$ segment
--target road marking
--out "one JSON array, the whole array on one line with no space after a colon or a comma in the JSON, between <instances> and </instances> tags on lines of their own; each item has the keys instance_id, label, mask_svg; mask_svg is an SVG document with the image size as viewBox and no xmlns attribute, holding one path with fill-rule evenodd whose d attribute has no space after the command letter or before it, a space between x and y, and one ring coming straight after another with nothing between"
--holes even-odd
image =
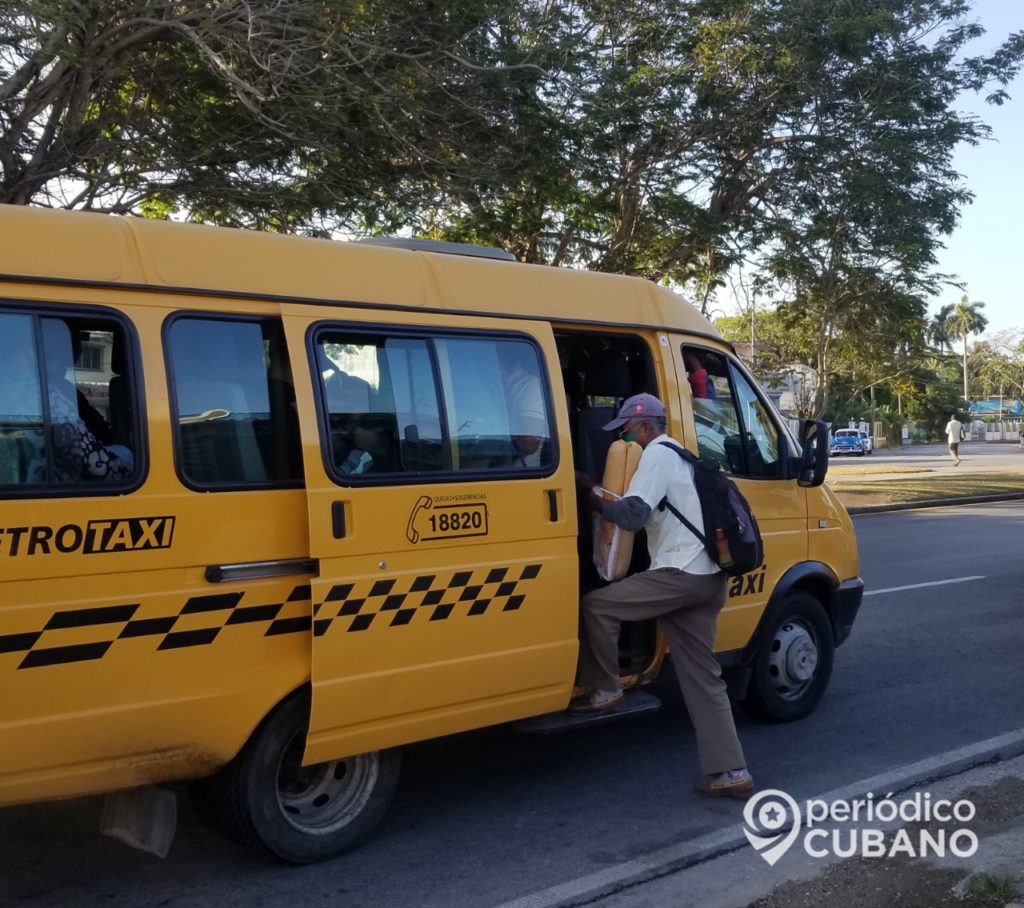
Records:
<instances>
[{"instance_id":1,"label":"road marking","mask_svg":"<svg viewBox=\"0 0 1024 908\"><path fill-rule=\"evenodd\" d=\"M936 586L960 583L983 579L985 579L984 575L970 576L922 583L875 590L868 590L864 592L865 596Z\"/></svg>"}]
</instances>

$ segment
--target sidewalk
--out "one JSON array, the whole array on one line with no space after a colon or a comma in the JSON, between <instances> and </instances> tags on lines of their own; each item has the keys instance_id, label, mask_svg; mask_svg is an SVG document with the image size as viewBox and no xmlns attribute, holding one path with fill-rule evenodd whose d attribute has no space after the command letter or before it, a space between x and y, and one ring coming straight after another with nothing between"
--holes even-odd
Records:
<instances>
[{"instance_id":1,"label":"sidewalk","mask_svg":"<svg viewBox=\"0 0 1024 908\"><path fill-rule=\"evenodd\" d=\"M970 856L960 858L947 849L946 857L897 855L890 857L812 857L800 848L802 837L772 867L745 842L729 853L595 900L574 903L604 908L816 908L936 908L947 905L968 908L996 908L1019 903L1024 907L1024 755L980 767L941 781L928 783L891 796L894 802L912 801L915 795L933 804L944 798L954 802L967 798L974 806L977 815L964 824L904 824L909 843L920 843L922 826L936 838L939 830L959 826L977 835L977 850ZM856 826L862 836L868 825L823 822L821 830L839 829L840 849L848 848L851 827ZM894 842L900 823L875 823L870 826L885 830L887 843ZM822 834L811 846L813 850L828 849L833 839ZM969 838L960 835L957 847L962 851L970 850Z\"/></svg>"}]
</instances>

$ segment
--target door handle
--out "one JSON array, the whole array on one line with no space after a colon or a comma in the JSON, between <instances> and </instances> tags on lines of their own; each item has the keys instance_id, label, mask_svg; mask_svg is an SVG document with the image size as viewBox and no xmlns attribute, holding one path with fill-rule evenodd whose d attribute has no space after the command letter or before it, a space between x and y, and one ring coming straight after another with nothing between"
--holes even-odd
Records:
<instances>
[{"instance_id":1,"label":"door handle","mask_svg":"<svg viewBox=\"0 0 1024 908\"><path fill-rule=\"evenodd\" d=\"M345 501L336 501L332 503L331 513L332 523L332 531L334 539L340 539L346 537L346 526L345 505Z\"/></svg>"},{"instance_id":2,"label":"door handle","mask_svg":"<svg viewBox=\"0 0 1024 908\"><path fill-rule=\"evenodd\" d=\"M551 522L557 522L559 518L559 514L557 490L551 489L547 491L549 507L549 513Z\"/></svg>"}]
</instances>

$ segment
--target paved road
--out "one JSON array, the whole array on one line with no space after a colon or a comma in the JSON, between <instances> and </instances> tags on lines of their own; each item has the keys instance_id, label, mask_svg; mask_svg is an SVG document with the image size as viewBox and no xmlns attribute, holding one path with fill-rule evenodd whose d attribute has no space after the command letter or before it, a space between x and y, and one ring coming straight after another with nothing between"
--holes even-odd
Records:
<instances>
[{"instance_id":1,"label":"paved road","mask_svg":"<svg viewBox=\"0 0 1024 908\"><path fill-rule=\"evenodd\" d=\"M250 855L200 826L185 804L175 848L163 862L93 833L100 808L96 799L0 810L0 905L93 908L97 906L314 906L493 906L737 822L742 805L703 800L689 790L696 768L693 736L678 698L669 698L662 713L634 722L562 737L531 738L493 729L408 748L405 777L390 815L369 845L337 861L311 868L282 867ZM759 783L806 797L1024 725L1024 661L1020 653L1024 567L1018 553L1024 502L1007 503L860 516L855 519L862 552L862 572L870 590L851 641L838 652L832 690L812 717L791 725L762 725L740 716L740 733Z\"/></svg>"},{"instance_id":2,"label":"paved road","mask_svg":"<svg viewBox=\"0 0 1024 908\"><path fill-rule=\"evenodd\" d=\"M966 472L999 472L1024 470L1024 451L1014 443L967 441L960 444L961 465L955 468L945 444L909 445L894 449L882 448L862 457L844 455L830 458L828 478L845 481L869 481L885 478L889 475L881 472L883 467L894 467L893 476L903 475L899 471L908 469L934 471L939 473ZM871 472L863 472L870 468Z\"/></svg>"}]
</instances>

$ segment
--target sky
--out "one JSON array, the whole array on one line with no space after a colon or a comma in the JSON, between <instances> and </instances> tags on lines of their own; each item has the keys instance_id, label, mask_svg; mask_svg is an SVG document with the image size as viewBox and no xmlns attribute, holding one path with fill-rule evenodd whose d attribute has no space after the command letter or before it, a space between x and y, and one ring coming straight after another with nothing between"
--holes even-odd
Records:
<instances>
[{"instance_id":1,"label":"sky","mask_svg":"<svg viewBox=\"0 0 1024 908\"><path fill-rule=\"evenodd\" d=\"M976 199L962 210L960 224L951 236L944 239L946 248L938 255L938 271L959 275L971 302L984 302L989 325L983 336L989 337L1001 331L1024 328L1024 284L1021 216L1024 211L1024 75L1020 75L1006 88L1012 99L1001 106L988 105L981 96L962 96L956 109L977 114L992 128L991 138L976 147L961 146L954 156L954 166ZM1024 5L1017 0L974 0L974 16L988 33L968 48L970 54L990 52L1012 32L1024 30ZM930 310L933 314L942 304L958 302L962 294L955 288L932 300Z\"/></svg>"}]
</instances>

